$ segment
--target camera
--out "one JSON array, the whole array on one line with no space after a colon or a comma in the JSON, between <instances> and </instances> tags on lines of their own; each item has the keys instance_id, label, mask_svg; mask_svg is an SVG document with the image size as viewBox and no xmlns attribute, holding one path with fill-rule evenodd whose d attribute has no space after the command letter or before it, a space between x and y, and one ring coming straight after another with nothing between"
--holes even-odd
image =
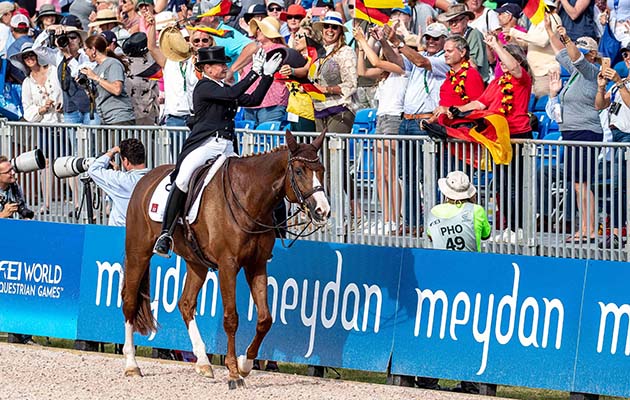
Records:
<instances>
[{"instance_id":1,"label":"camera","mask_svg":"<svg viewBox=\"0 0 630 400\"><path fill-rule=\"evenodd\" d=\"M57 158L54 162L53 167L53 171L55 176L60 179L78 176L78 175L87 171L90 166L95 160L95 158L88 158L68 156Z\"/></svg>"},{"instance_id":2,"label":"camera","mask_svg":"<svg viewBox=\"0 0 630 400\"><path fill-rule=\"evenodd\" d=\"M34 216L34 212L27 207L17 184L14 183L9 186L10 193L11 192L14 199L17 199L17 212L21 218L26 219L32 219ZM4 206L10 202L8 197L4 193L0 193L0 205Z\"/></svg>"},{"instance_id":3,"label":"camera","mask_svg":"<svg viewBox=\"0 0 630 400\"><path fill-rule=\"evenodd\" d=\"M85 89L90 89L90 81L86 74L82 73L78 73L76 80L78 85Z\"/></svg>"},{"instance_id":4,"label":"camera","mask_svg":"<svg viewBox=\"0 0 630 400\"><path fill-rule=\"evenodd\" d=\"M48 47L54 48L57 47L64 48L68 46L69 44L69 39L66 34L58 35L58 36L54 34L55 33L51 31L49 36L49 40Z\"/></svg>"},{"instance_id":5,"label":"camera","mask_svg":"<svg viewBox=\"0 0 630 400\"><path fill-rule=\"evenodd\" d=\"M16 173L25 173L34 171L39 170L44 168L46 163L45 157L41 149L36 149L29 152L24 153L12 159L10 162L12 166Z\"/></svg>"}]
</instances>

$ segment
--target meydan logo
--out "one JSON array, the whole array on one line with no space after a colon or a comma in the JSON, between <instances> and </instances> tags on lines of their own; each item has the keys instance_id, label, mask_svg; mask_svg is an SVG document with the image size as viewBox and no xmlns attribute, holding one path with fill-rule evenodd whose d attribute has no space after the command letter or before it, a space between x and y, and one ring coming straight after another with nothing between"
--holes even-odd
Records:
<instances>
[{"instance_id":1,"label":"meydan logo","mask_svg":"<svg viewBox=\"0 0 630 400\"><path fill-rule=\"evenodd\" d=\"M31 262L7 260L2 260L0 263L0 294L54 298L59 298L64 289L60 284L63 276L63 270L60 265L35 262Z\"/></svg>"}]
</instances>

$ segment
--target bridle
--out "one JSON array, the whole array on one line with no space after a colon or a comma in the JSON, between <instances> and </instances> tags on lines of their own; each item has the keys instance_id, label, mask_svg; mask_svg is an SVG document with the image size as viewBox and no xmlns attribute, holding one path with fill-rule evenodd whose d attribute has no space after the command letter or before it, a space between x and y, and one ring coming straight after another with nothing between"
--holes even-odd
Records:
<instances>
[{"instance_id":1,"label":"bridle","mask_svg":"<svg viewBox=\"0 0 630 400\"><path fill-rule=\"evenodd\" d=\"M313 187L310 191L303 193L295 179L295 171L293 167L293 162L297 161L301 161L305 163L317 163L321 161L318 156L313 159L308 159L298 156L292 156L289 149L287 169L284 176L285 181L288 175L290 185L298 201L299 209L288 217L283 221L278 222L274 220L274 225L268 225L259 221L251 216L240 202L231 184L231 180L229 172L229 166L230 158L227 159L222 169L222 180L224 184L224 188L229 188L233 201L237 207L247 218L251 222L260 229L256 230L249 230L241 226L236 218L230 201L227 196L227 190L224 190L224 199L233 221L243 232L250 234L259 234L266 233L272 230L279 230L289 220L294 217L302 210L307 210L306 201L316 193L320 191L325 192L324 188L320 185ZM321 226L317 227L314 231L308 234L303 234L312 223L312 217L308 211L307 213L310 217L308 223L301 223L289 226L291 227L305 225L303 229L297 234L287 230L286 232L296 237L286 246L284 244L282 239L283 247L291 247L298 238L312 235L323 227Z\"/></svg>"}]
</instances>

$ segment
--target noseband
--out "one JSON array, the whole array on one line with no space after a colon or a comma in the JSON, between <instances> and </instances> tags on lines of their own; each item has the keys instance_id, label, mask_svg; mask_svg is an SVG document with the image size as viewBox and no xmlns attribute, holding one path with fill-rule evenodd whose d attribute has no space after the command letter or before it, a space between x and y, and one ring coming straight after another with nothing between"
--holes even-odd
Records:
<instances>
[{"instance_id":1,"label":"noseband","mask_svg":"<svg viewBox=\"0 0 630 400\"><path fill-rule=\"evenodd\" d=\"M323 186L319 185L314 187L309 191L305 193L302 193L295 179L295 172L292 164L295 161L301 161L305 163L320 163L319 157L312 159L307 159L303 157L295 156L291 157L291 152L289 151L288 167L287 172L289 176L289 181L292 189L297 199L300 206L304 208L306 200L307 200L317 192L324 192Z\"/></svg>"}]
</instances>

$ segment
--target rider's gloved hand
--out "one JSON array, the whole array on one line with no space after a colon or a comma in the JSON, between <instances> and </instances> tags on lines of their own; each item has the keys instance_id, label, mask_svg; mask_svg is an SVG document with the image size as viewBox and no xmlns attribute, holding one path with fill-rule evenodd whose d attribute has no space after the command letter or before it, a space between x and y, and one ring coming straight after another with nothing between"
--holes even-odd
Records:
<instances>
[{"instance_id":1,"label":"rider's gloved hand","mask_svg":"<svg viewBox=\"0 0 630 400\"><path fill-rule=\"evenodd\" d=\"M282 56L280 53L276 53L268 60L264 63L263 68L263 74L267 76L272 76L279 68L282 62Z\"/></svg>"},{"instance_id":2,"label":"rider's gloved hand","mask_svg":"<svg viewBox=\"0 0 630 400\"><path fill-rule=\"evenodd\" d=\"M265 49L260 48L253 54L252 59L252 71L256 72L259 76L260 75L262 74L263 66L265 62L266 58L266 54L264 50Z\"/></svg>"}]
</instances>

